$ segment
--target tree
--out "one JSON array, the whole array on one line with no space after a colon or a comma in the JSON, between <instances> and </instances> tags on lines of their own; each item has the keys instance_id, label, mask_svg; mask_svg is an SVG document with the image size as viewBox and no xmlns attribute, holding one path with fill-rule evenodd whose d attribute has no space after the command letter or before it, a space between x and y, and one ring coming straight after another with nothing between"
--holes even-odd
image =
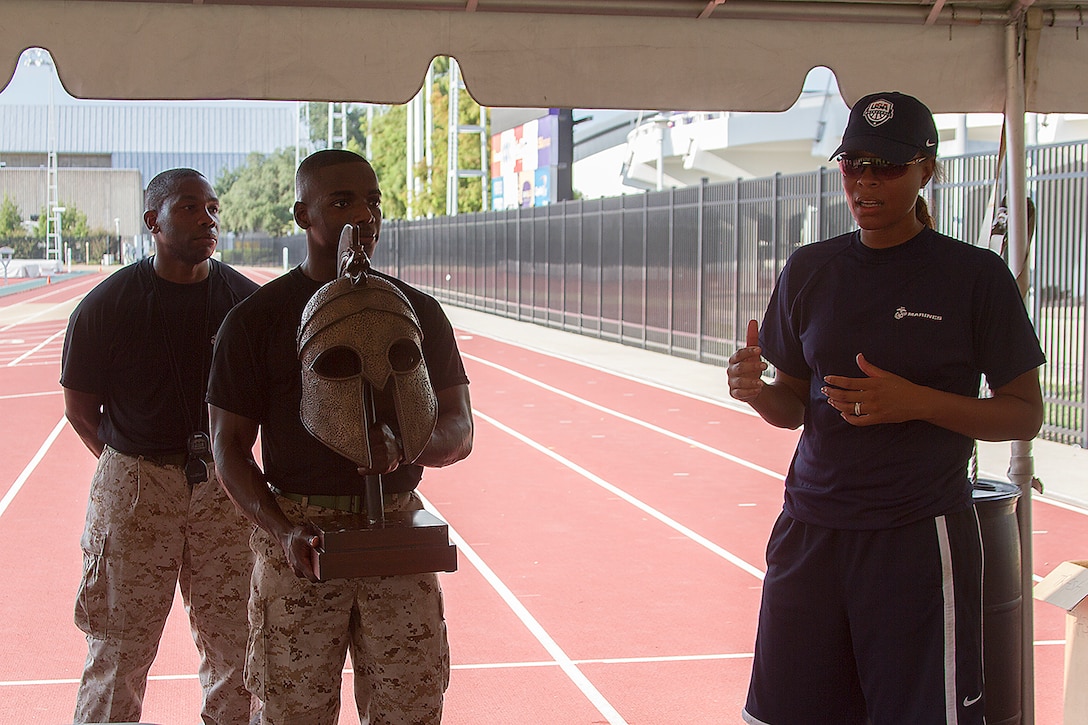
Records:
<instances>
[{"instance_id":1,"label":"tree","mask_svg":"<svg viewBox=\"0 0 1088 725\"><path fill-rule=\"evenodd\" d=\"M22 224L22 215L19 208L6 192L3 200L0 204L0 238L7 238L15 236L25 236Z\"/></svg>"},{"instance_id":2,"label":"tree","mask_svg":"<svg viewBox=\"0 0 1088 725\"><path fill-rule=\"evenodd\" d=\"M308 104L309 122L309 137L314 149L322 149L328 147L328 135L329 103L311 102ZM357 104L347 104L345 131L346 135L346 147L358 152L365 147L366 124L365 119L365 107ZM339 134L340 119L334 119L334 134Z\"/></svg>"},{"instance_id":3,"label":"tree","mask_svg":"<svg viewBox=\"0 0 1088 725\"><path fill-rule=\"evenodd\" d=\"M274 237L290 235L295 230L292 210L294 199L294 149L281 149L271 154L254 153L249 156L245 165L232 173L221 175L218 189L222 205L221 222L224 229L240 233L262 231Z\"/></svg>"},{"instance_id":4,"label":"tree","mask_svg":"<svg viewBox=\"0 0 1088 725\"><path fill-rule=\"evenodd\" d=\"M383 215L390 220L407 216L406 131L407 110L405 105L376 107L371 128L367 127L366 107L352 104L347 109L346 147L367 157L374 167L383 191ZM422 162L412 171L421 191L414 203L414 213L424 216L444 215L446 211L447 165L447 141L449 94L449 58L444 56L435 58L431 102L434 121L431 149L427 155L431 165ZM315 148L325 148L328 140L328 103L310 103L309 108L310 138ZM460 181L458 197L458 210L464 212L480 211L483 207L481 183L475 179ZM461 168L480 168L481 144L470 141L466 135L459 145L459 164ZM478 124L480 107L467 93L461 93L459 106L460 122L466 125ZM373 147L366 151L365 142L369 132Z\"/></svg>"},{"instance_id":5,"label":"tree","mask_svg":"<svg viewBox=\"0 0 1088 725\"><path fill-rule=\"evenodd\" d=\"M86 238L93 235L86 214L71 203L61 202L58 206L65 209L61 214L61 236L67 238ZM39 215L35 229L34 236L40 239L45 239L47 235L47 210L43 207Z\"/></svg>"},{"instance_id":6,"label":"tree","mask_svg":"<svg viewBox=\"0 0 1088 725\"><path fill-rule=\"evenodd\" d=\"M405 165L407 155L405 133L407 111L405 105L387 107L375 114L370 132L373 144L369 159L378 177L383 194L383 217L392 219L405 217L407 212ZM361 152L361 147L354 148L349 144L349 149Z\"/></svg>"}]
</instances>

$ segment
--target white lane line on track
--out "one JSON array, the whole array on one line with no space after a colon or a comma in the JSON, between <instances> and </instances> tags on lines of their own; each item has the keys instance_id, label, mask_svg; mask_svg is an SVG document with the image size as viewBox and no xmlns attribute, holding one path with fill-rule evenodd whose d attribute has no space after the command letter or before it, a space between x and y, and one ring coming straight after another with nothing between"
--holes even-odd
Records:
<instances>
[{"instance_id":1,"label":"white lane line on track","mask_svg":"<svg viewBox=\"0 0 1088 725\"><path fill-rule=\"evenodd\" d=\"M707 396L678 388L650 379L622 372L585 359L567 355L528 344L522 341L497 336L493 333L477 331L466 326L458 325L457 330L472 335L506 344L569 363L606 373L613 376L692 399L718 406L746 415L759 418L759 414L746 405L730 399L726 400Z\"/></svg>"},{"instance_id":2,"label":"white lane line on track","mask_svg":"<svg viewBox=\"0 0 1088 725\"><path fill-rule=\"evenodd\" d=\"M34 347L7 363L7 367L13 367L43 348L57 338L66 333L66 329L62 329L51 335Z\"/></svg>"},{"instance_id":3,"label":"white lane line on track","mask_svg":"<svg viewBox=\"0 0 1088 725\"><path fill-rule=\"evenodd\" d=\"M574 665L599 664L631 664L710 661L749 659L753 657L752 653L737 653L731 654L682 655L672 656L588 659L570 660ZM552 661L504 662L461 664L450 665L452 670L489 670L557 667L559 663ZM0 681L0 687L67 685L79 684L79 677L68 679L56 679ZM148 681L197 680L199 675L195 673L175 675L148 675ZM1035 640L1034 647L1056 646L1064 647L1067 640ZM341 673L346 676L353 676L352 668L345 668Z\"/></svg>"},{"instance_id":4,"label":"white lane line on track","mask_svg":"<svg viewBox=\"0 0 1088 725\"><path fill-rule=\"evenodd\" d=\"M592 482L631 504L696 543L762 581L766 574L760 569L628 493L536 441L488 416L477 409L473 414L492 425Z\"/></svg>"},{"instance_id":5,"label":"white lane line on track","mask_svg":"<svg viewBox=\"0 0 1088 725\"><path fill-rule=\"evenodd\" d=\"M31 460L16 479L0 501L0 515L1 517L21 488L43 458L67 422L66 418L62 416L60 420L38 450Z\"/></svg>"},{"instance_id":6,"label":"white lane line on track","mask_svg":"<svg viewBox=\"0 0 1088 725\"><path fill-rule=\"evenodd\" d=\"M1040 502L1076 513L1083 515L1088 516L1088 508L1083 507L1050 497L1044 494L1036 494L1031 495L1032 502Z\"/></svg>"},{"instance_id":7,"label":"white lane line on track","mask_svg":"<svg viewBox=\"0 0 1088 725\"><path fill-rule=\"evenodd\" d=\"M8 400L55 395L59 395L63 392L60 389L53 391L36 392L5 395L0 395L0 400Z\"/></svg>"},{"instance_id":8,"label":"white lane line on track","mask_svg":"<svg viewBox=\"0 0 1088 725\"><path fill-rule=\"evenodd\" d=\"M506 367L470 354L462 353L463 357L495 369L552 393L593 409L621 419L704 451L773 478L780 482L784 481L786 475L771 470L686 436L674 432L638 418L631 416L593 402Z\"/></svg>"},{"instance_id":9,"label":"white lane line on track","mask_svg":"<svg viewBox=\"0 0 1088 725\"><path fill-rule=\"evenodd\" d=\"M0 327L0 332L6 332L17 326L26 324L44 315L51 313L55 310L69 305L71 301L65 301L42 309L36 312L2 327Z\"/></svg>"},{"instance_id":10,"label":"white lane line on track","mask_svg":"<svg viewBox=\"0 0 1088 725\"><path fill-rule=\"evenodd\" d=\"M1055 507L1060 508L1082 515L1088 516L1088 507L1082 506L1077 504L1054 498L1045 493L1039 493L1033 491L1031 497L1032 502L1041 502ZM1009 483L1008 478L1002 474L984 471L979 472L980 477L1002 482Z\"/></svg>"},{"instance_id":11,"label":"white lane line on track","mask_svg":"<svg viewBox=\"0 0 1088 725\"><path fill-rule=\"evenodd\" d=\"M459 550L481 574L523 624L553 658L555 662L611 725L627 725L622 717L581 671L506 585L452 526L448 526L449 538L456 544ZM433 506L429 501L421 496L426 508L440 518L446 520Z\"/></svg>"},{"instance_id":12,"label":"white lane line on track","mask_svg":"<svg viewBox=\"0 0 1088 725\"><path fill-rule=\"evenodd\" d=\"M29 323L37 318L69 305L85 296L85 291L76 294L63 301L41 309L34 313L3 326L0 326L0 332L5 332L15 327ZM36 300L23 300L3 308L8 311L23 304L38 301ZM68 289L63 289L40 296L44 297L63 292L70 293L74 290Z\"/></svg>"},{"instance_id":13,"label":"white lane line on track","mask_svg":"<svg viewBox=\"0 0 1088 725\"><path fill-rule=\"evenodd\" d=\"M20 363L19 367L24 368L39 366L50 366L59 369L60 365L60 356L59 354L54 358L47 358L43 359L42 356L38 356L32 361L28 361Z\"/></svg>"},{"instance_id":14,"label":"white lane line on track","mask_svg":"<svg viewBox=\"0 0 1088 725\"><path fill-rule=\"evenodd\" d=\"M36 295L25 298L6 306L7 310L25 305L38 303L45 298L71 293L77 285L61 286L53 287L48 290ZM78 296L82 296L86 292L80 292ZM80 283L91 280L78 280ZM93 288L94 284L87 288Z\"/></svg>"},{"instance_id":15,"label":"white lane line on track","mask_svg":"<svg viewBox=\"0 0 1088 725\"><path fill-rule=\"evenodd\" d=\"M493 362L462 352L463 357L493 368L548 391L589 407L651 430L764 474L781 481L785 479L784 474L773 471L682 435L600 405ZM621 377L639 383L702 401L723 406L730 410L746 411L709 398L705 398L652 382L613 372L575 359L530 348L526 349ZM1088 508L1083 507L1050 497L1045 494L1033 494L1032 499L1038 501L1083 515L1088 515ZM1000 480L1001 476L994 474L986 474ZM507 344L517 345L511 342Z\"/></svg>"}]
</instances>

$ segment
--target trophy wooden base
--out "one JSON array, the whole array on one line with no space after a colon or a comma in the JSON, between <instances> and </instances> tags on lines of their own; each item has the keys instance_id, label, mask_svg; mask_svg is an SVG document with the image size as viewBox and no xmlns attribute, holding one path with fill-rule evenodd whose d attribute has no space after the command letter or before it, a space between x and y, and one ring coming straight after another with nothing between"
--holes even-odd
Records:
<instances>
[{"instance_id":1,"label":"trophy wooden base","mask_svg":"<svg viewBox=\"0 0 1088 725\"><path fill-rule=\"evenodd\" d=\"M383 521L371 523L364 514L348 514L318 518L313 521L320 531L313 559L315 572L319 580L457 571L457 548L448 542L448 525L426 510L387 512Z\"/></svg>"}]
</instances>

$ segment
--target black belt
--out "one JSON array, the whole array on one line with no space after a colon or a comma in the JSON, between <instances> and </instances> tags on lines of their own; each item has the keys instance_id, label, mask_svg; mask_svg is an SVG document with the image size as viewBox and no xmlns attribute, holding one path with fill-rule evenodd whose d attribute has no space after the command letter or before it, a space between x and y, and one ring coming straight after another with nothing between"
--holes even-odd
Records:
<instances>
[{"instance_id":1,"label":"black belt","mask_svg":"<svg viewBox=\"0 0 1088 725\"><path fill-rule=\"evenodd\" d=\"M270 490L276 495L299 503L305 506L315 506L353 513L362 513L366 511L364 495L309 495L287 492L269 484Z\"/></svg>"},{"instance_id":2,"label":"black belt","mask_svg":"<svg viewBox=\"0 0 1088 725\"><path fill-rule=\"evenodd\" d=\"M136 454L141 458L160 466L168 466L184 468L188 459L188 452L179 452L177 453L171 453L152 455L144 455Z\"/></svg>"}]
</instances>

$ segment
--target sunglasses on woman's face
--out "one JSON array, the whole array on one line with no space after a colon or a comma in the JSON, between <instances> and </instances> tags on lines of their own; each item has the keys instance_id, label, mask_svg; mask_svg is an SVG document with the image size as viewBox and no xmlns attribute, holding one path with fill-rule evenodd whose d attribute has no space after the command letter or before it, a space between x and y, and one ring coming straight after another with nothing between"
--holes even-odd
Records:
<instances>
[{"instance_id":1,"label":"sunglasses on woman's face","mask_svg":"<svg viewBox=\"0 0 1088 725\"><path fill-rule=\"evenodd\" d=\"M877 158L851 158L840 156L838 160L840 171L847 180L852 182L861 178L867 168L875 179L882 181L894 180L903 176L907 173L909 167L925 161L926 157L916 158L904 164L896 164Z\"/></svg>"}]
</instances>

